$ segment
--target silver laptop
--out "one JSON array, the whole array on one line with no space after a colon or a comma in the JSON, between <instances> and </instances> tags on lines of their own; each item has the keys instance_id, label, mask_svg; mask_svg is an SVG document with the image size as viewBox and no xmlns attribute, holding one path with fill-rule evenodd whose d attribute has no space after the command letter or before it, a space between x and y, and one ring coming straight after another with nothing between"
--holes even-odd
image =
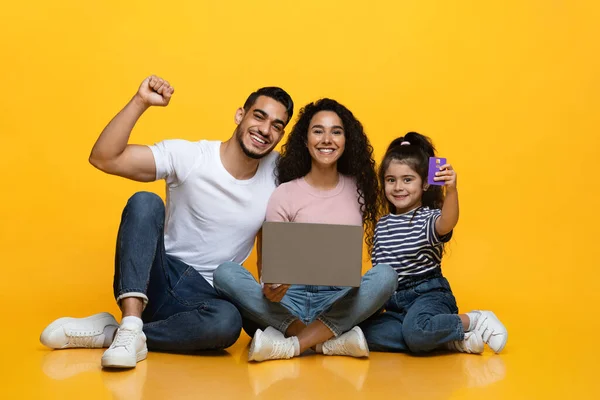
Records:
<instances>
[{"instance_id":1,"label":"silver laptop","mask_svg":"<svg viewBox=\"0 0 600 400\"><path fill-rule=\"evenodd\" d=\"M363 230L362 226L299 223L286 222L264 222L262 236L262 281L268 283L337 286L347 286L356 287L360 286L362 268Z\"/></svg>"}]
</instances>

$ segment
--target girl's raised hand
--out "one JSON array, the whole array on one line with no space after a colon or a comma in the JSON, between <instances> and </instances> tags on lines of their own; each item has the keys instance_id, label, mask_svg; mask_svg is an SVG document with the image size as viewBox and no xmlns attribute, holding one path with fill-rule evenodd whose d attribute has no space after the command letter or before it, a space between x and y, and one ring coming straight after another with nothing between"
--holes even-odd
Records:
<instances>
[{"instance_id":1,"label":"girl's raised hand","mask_svg":"<svg viewBox=\"0 0 600 400\"><path fill-rule=\"evenodd\" d=\"M456 189L457 185L457 177L456 173L451 164L446 164L440 167L440 171L436 172L434 179L436 181L444 181L444 186L448 189Z\"/></svg>"}]
</instances>

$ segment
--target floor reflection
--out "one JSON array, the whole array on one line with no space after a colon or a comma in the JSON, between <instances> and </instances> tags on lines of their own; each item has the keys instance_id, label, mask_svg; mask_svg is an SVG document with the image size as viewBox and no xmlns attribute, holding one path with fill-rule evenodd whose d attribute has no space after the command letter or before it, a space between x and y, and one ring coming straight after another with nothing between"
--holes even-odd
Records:
<instances>
[{"instance_id":1,"label":"floor reflection","mask_svg":"<svg viewBox=\"0 0 600 400\"><path fill-rule=\"evenodd\" d=\"M247 342L236 345L227 352L199 355L182 355L159 353L150 353L147 360L138 363L136 368L128 370L103 370L99 364L103 349L80 349L49 351L42 358L41 368L44 374L53 380L78 384L78 377L86 373L99 374L104 385L114 398L132 400L160 398L194 398L203 394L219 394L218 398L306 398L311 397L320 398L324 392L335 393L335 397L351 397L380 394L399 393L405 398L418 397L433 399L449 398L454 392L463 388L480 388L500 381L506 377L506 368L501 355L440 354L426 357L416 357L403 354L372 353L370 359L358 359L310 354L294 359L252 363L247 362Z\"/></svg>"}]
</instances>

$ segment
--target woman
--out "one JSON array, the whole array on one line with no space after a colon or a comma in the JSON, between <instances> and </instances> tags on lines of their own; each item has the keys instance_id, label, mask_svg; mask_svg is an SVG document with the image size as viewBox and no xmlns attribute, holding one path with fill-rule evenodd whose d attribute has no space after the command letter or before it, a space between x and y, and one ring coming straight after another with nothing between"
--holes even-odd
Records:
<instances>
[{"instance_id":1,"label":"woman","mask_svg":"<svg viewBox=\"0 0 600 400\"><path fill-rule=\"evenodd\" d=\"M371 248L378 207L378 186L371 146L361 124L347 108L332 99L322 99L303 108L283 150L277 166L277 175L280 185L274 192L267 207L266 220L271 221L354 225L364 225L367 247ZM295 357L310 348L328 355L346 355L365 358L369 353L364 335L357 325L379 310L396 289L397 275L391 267L381 264L365 273L359 288L345 288L322 286L258 284L246 269L234 263L225 263L215 271L214 280L217 291L237 306L245 320L259 327L254 334L249 354L249 361L260 361Z\"/></svg>"}]
</instances>

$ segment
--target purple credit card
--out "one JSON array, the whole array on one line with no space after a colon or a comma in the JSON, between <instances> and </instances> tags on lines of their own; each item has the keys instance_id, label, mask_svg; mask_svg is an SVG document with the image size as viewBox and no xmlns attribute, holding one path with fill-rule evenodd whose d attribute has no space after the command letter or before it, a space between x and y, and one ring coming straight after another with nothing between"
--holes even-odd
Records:
<instances>
[{"instance_id":1,"label":"purple credit card","mask_svg":"<svg viewBox=\"0 0 600 400\"><path fill-rule=\"evenodd\" d=\"M434 157L429 158L428 181L429 185L438 185L443 186L445 183L445 181L434 181L435 173L439 171L442 166L446 164L446 158Z\"/></svg>"}]
</instances>

